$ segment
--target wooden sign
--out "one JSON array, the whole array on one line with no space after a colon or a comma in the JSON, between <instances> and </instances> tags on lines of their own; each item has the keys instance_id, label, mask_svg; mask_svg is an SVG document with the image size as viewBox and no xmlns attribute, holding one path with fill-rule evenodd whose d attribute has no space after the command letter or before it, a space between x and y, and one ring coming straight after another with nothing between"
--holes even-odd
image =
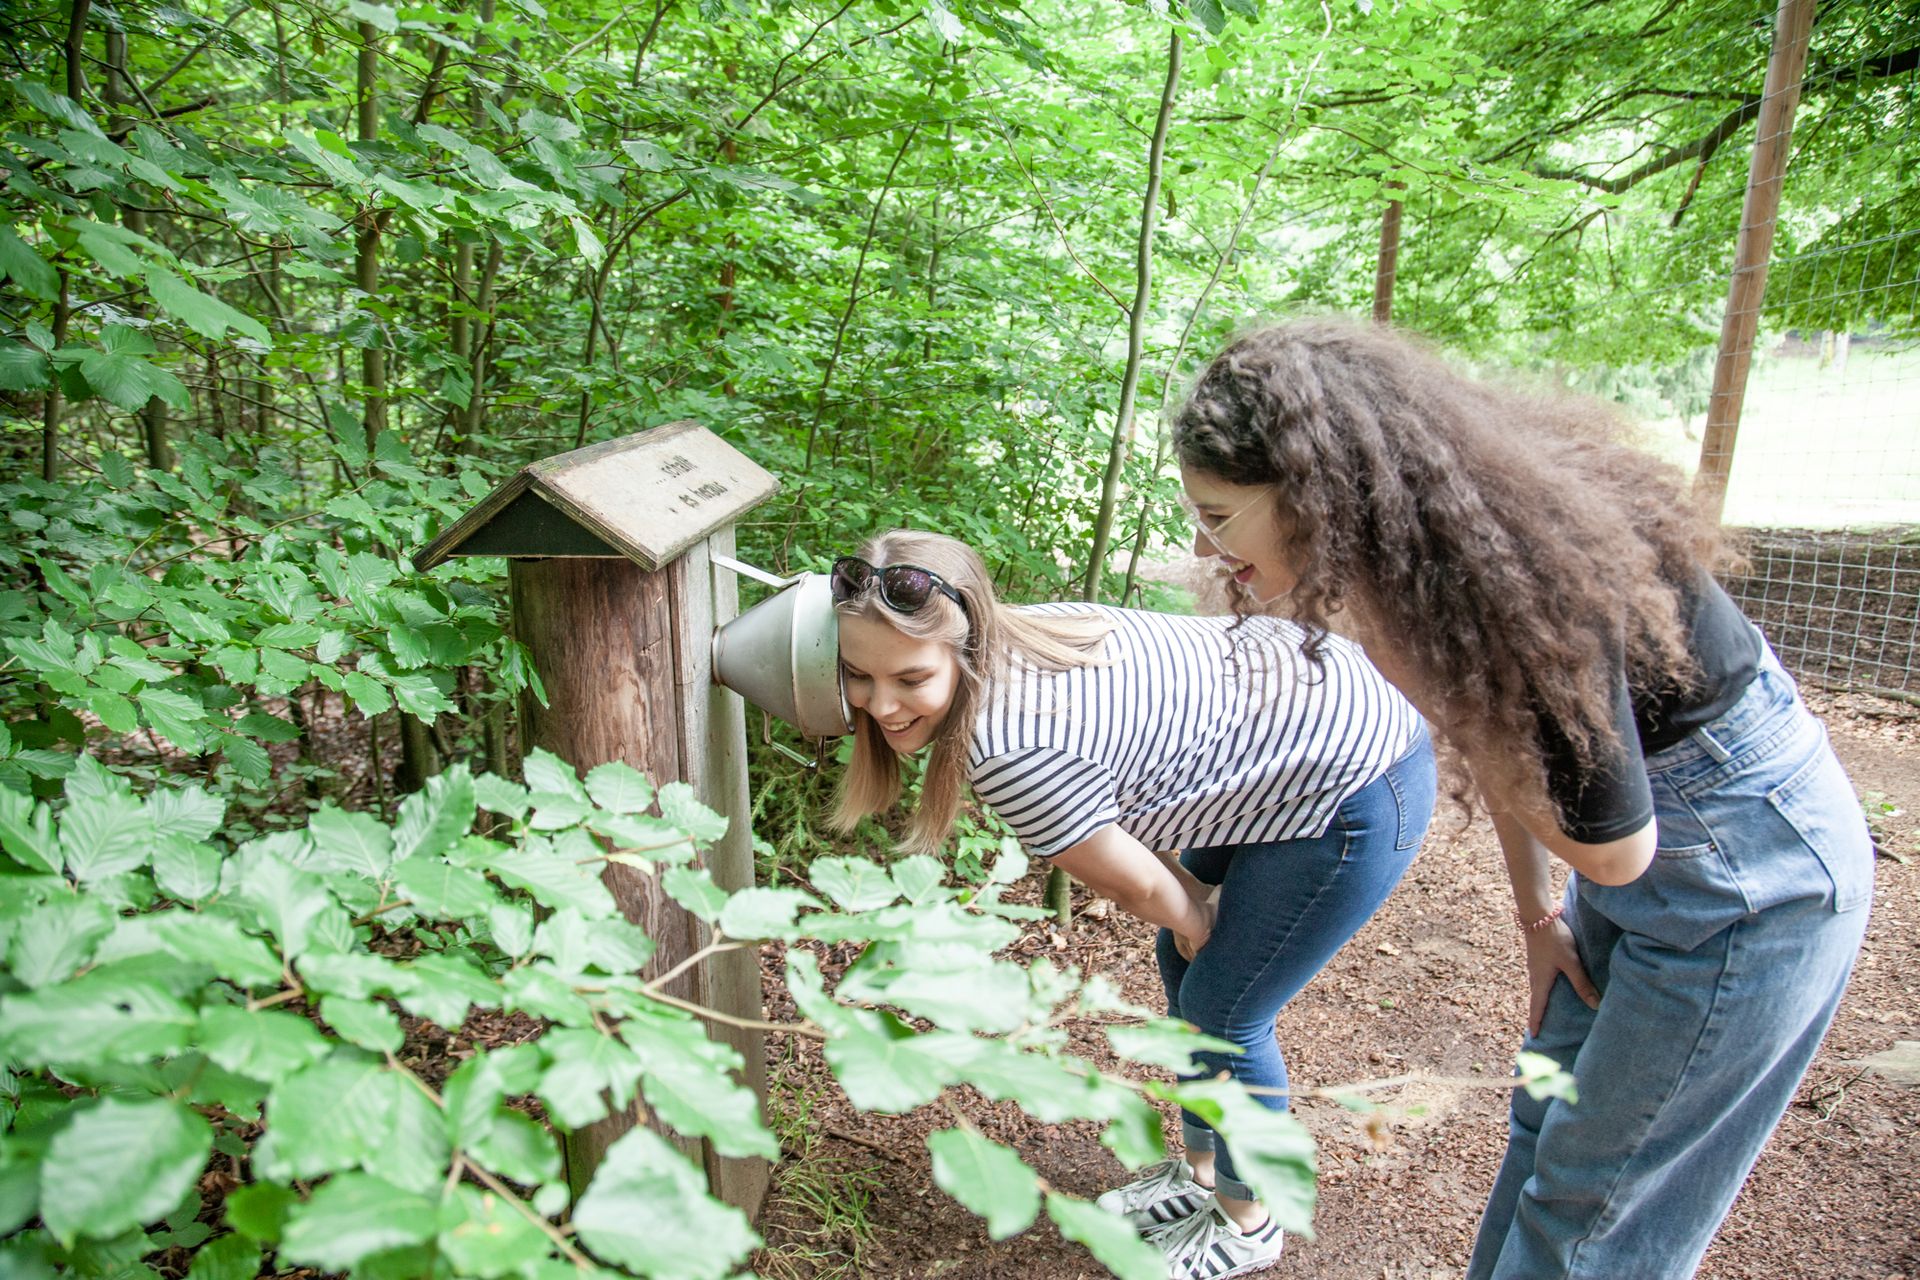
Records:
<instances>
[{"instance_id":1,"label":"wooden sign","mask_svg":"<svg viewBox=\"0 0 1920 1280\"><path fill-rule=\"evenodd\" d=\"M651 573L776 493L779 481L722 439L692 421L682 421L544 459L524 467L413 558L414 567L423 571L452 556L503 556L515 558L616 557L630 559Z\"/></svg>"}]
</instances>

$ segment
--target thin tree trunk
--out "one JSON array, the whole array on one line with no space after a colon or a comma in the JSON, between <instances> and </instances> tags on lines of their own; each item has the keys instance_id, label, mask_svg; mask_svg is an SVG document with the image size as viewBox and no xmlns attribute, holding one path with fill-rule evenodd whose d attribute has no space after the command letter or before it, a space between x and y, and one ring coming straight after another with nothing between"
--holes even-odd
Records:
<instances>
[{"instance_id":1,"label":"thin tree trunk","mask_svg":"<svg viewBox=\"0 0 1920 1280\"><path fill-rule=\"evenodd\" d=\"M132 101L127 85L127 44L125 32L110 28L105 35L106 63L105 98L109 106L109 130L116 133L131 127L134 121L120 110ZM142 429L144 451L150 468L163 471L172 469L172 452L167 433L166 403L157 396L150 399L138 414ZM120 208L122 225L129 231L142 235L147 233L147 214L136 205L128 204ZM146 305L135 304L136 314L146 314Z\"/></svg>"},{"instance_id":2,"label":"thin tree trunk","mask_svg":"<svg viewBox=\"0 0 1920 1280\"><path fill-rule=\"evenodd\" d=\"M910 128L893 158L881 189L872 206L856 267L848 292L847 301L838 322L833 345L824 369L821 384L816 394L816 402L807 442L804 471L810 472L815 450L818 431L829 391L844 345L845 336L859 299L859 289L881 211L901 162L917 134L920 122L916 121Z\"/></svg>"},{"instance_id":3,"label":"thin tree trunk","mask_svg":"<svg viewBox=\"0 0 1920 1280\"><path fill-rule=\"evenodd\" d=\"M83 103L86 90L84 70L84 45L86 24L92 0L73 0L65 48L65 74L66 95L77 104Z\"/></svg>"},{"instance_id":4,"label":"thin tree trunk","mask_svg":"<svg viewBox=\"0 0 1920 1280\"><path fill-rule=\"evenodd\" d=\"M1397 274L1397 260L1400 247L1403 205L1399 199L1393 199L1388 204L1382 219L1376 267L1376 276L1372 316L1374 323L1385 326L1391 322L1393 297ZM1391 187L1398 188L1403 184L1393 183Z\"/></svg>"},{"instance_id":5,"label":"thin tree trunk","mask_svg":"<svg viewBox=\"0 0 1920 1280\"><path fill-rule=\"evenodd\" d=\"M1716 368L1695 482L1695 495L1702 508L1718 520L1722 514L1765 286L1815 8L1815 0L1780 0L1771 55L1764 87Z\"/></svg>"},{"instance_id":6,"label":"thin tree trunk","mask_svg":"<svg viewBox=\"0 0 1920 1280\"><path fill-rule=\"evenodd\" d=\"M1136 288L1129 316L1128 353L1107 467L1103 479L1101 499L1094 527L1093 542L1081 592L1089 602L1097 602L1116 508L1120 480L1134 426L1138 384L1141 369L1147 311L1151 293L1152 243L1157 218L1165 145L1181 69L1182 39L1177 28L1170 34L1167 69L1148 158L1148 185L1143 199L1136 262Z\"/></svg>"},{"instance_id":7,"label":"thin tree trunk","mask_svg":"<svg viewBox=\"0 0 1920 1280\"><path fill-rule=\"evenodd\" d=\"M51 380L43 404L42 443L42 479L49 482L56 481L59 471L59 441L64 400L60 381L57 376ZM55 350L65 345L71 313L68 275L64 268L56 267L58 279L58 294L54 312L52 330Z\"/></svg>"},{"instance_id":8,"label":"thin tree trunk","mask_svg":"<svg viewBox=\"0 0 1920 1280\"><path fill-rule=\"evenodd\" d=\"M358 23L359 48L357 85L358 107L358 140L365 144L377 141L379 130L379 106L377 94L377 77L379 53L378 30L371 22ZM378 334L362 350L362 381L364 385L364 426L366 446L371 454L387 424L386 354ZM368 300L375 298L379 289L380 220L371 207L360 216L357 239L356 284Z\"/></svg>"}]
</instances>

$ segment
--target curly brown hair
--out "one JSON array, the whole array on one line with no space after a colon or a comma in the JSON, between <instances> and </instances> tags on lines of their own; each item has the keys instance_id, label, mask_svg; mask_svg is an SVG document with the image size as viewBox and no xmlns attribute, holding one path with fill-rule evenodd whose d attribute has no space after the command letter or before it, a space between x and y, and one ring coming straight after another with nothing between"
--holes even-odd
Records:
<instances>
[{"instance_id":1,"label":"curly brown hair","mask_svg":"<svg viewBox=\"0 0 1920 1280\"><path fill-rule=\"evenodd\" d=\"M1417 340L1381 327L1324 319L1291 322L1242 335L1211 361L1174 420L1174 444L1182 464L1232 483L1273 486L1281 549L1300 579L1286 601L1289 613L1319 635L1336 616L1407 671L1416 699L1484 783L1536 803L1546 797L1546 726L1556 727L1584 768L1619 742L1612 720L1622 650L1631 688L1685 687L1699 675L1686 643L1685 592L1720 555L1717 531L1697 510L1679 471L1620 441L1624 422L1611 407L1591 399L1490 384L1462 375Z\"/></svg>"}]
</instances>

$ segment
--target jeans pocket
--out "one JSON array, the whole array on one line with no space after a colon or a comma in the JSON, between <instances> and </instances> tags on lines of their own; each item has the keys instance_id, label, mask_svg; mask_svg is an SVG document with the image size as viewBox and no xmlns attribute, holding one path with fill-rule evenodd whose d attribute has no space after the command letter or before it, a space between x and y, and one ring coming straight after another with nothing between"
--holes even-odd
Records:
<instances>
[{"instance_id":1,"label":"jeans pocket","mask_svg":"<svg viewBox=\"0 0 1920 1280\"><path fill-rule=\"evenodd\" d=\"M1823 736L1821 746L1789 779L1768 793L1767 799L1819 861L1831 883L1833 910L1847 912L1871 901L1873 873L1871 838L1849 778Z\"/></svg>"},{"instance_id":2,"label":"jeans pocket","mask_svg":"<svg viewBox=\"0 0 1920 1280\"><path fill-rule=\"evenodd\" d=\"M1747 904L1720 848L1713 842L1659 848L1647 869L1635 880L1620 886L1607 886L1581 879L1580 897L1618 927L1686 952L1748 913Z\"/></svg>"},{"instance_id":3,"label":"jeans pocket","mask_svg":"<svg viewBox=\"0 0 1920 1280\"><path fill-rule=\"evenodd\" d=\"M1394 848L1398 851L1418 848L1428 830L1437 798L1437 771L1431 743L1423 735L1422 740L1383 775L1395 801L1397 828Z\"/></svg>"}]
</instances>

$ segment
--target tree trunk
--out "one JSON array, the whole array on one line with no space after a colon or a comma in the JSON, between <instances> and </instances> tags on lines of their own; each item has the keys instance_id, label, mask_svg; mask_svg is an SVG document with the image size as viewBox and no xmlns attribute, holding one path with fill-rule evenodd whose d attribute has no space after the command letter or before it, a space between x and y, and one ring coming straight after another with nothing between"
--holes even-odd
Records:
<instances>
[{"instance_id":1,"label":"tree trunk","mask_svg":"<svg viewBox=\"0 0 1920 1280\"><path fill-rule=\"evenodd\" d=\"M894 156L882 186L873 203L845 305L838 322L834 340L816 396L813 417L808 436L803 471L811 472L817 437L831 383L844 347L845 336L859 299L859 289L881 211L891 188L899 166L917 133L920 124L917 120L909 129Z\"/></svg>"},{"instance_id":2,"label":"tree trunk","mask_svg":"<svg viewBox=\"0 0 1920 1280\"><path fill-rule=\"evenodd\" d=\"M1103 479L1101 499L1093 531L1093 542L1081 592L1087 601L1097 603L1117 502L1121 476L1133 428L1144 341L1146 317L1151 294L1152 242L1157 218L1165 145L1181 69L1182 39L1177 29L1170 34L1167 69L1148 158L1148 182L1142 205L1136 264L1136 287L1129 317L1128 352L1108 462Z\"/></svg>"},{"instance_id":3,"label":"tree trunk","mask_svg":"<svg viewBox=\"0 0 1920 1280\"><path fill-rule=\"evenodd\" d=\"M1815 8L1815 0L1780 0L1772 49L1761 102L1749 178L1694 492L1703 509L1717 520L1722 513L1762 301Z\"/></svg>"},{"instance_id":4,"label":"tree trunk","mask_svg":"<svg viewBox=\"0 0 1920 1280\"><path fill-rule=\"evenodd\" d=\"M1397 273L1397 262L1400 244L1403 206L1399 198L1389 201L1382 219L1376 268L1376 275L1372 316L1374 323L1385 326L1391 322L1393 296ZM1395 182L1389 187L1400 187Z\"/></svg>"},{"instance_id":5,"label":"tree trunk","mask_svg":"<svg viewBox=\"0 0 1920 1280\"><path fill-rule=\"evenodd\" d=\"M60 381L57 374L51 381L43 403L42 440L42 479L48 482L56 481L59 471L59 440L64 399ZM53 345L56 350L66 344L71 311L68 275L64 268L57 268L58 294L53 317Z\"/></svg>"},{"instance_id":6,"label":"tree trunk","mask_svg":"<svg viewBox=\"0 0 1920 1280\"><path fill-rule=\"evenodd\" d=\"M65 49L65 94L77 105L83 104L85 96L84 53L85 29L92 0L73 0Z\"/></svg>"},{"instance_id":7,"label":"tree trunk","mask_svg":"<svg viewBox=\"0 0 1920 1280\"><path fill-rule=\"evenodd\" d=\"M377 140L379 131L379 108L377 92L378 30L371 22L358 23L359 44L357 85L358 105L358 140L366 144ZM364 388L364 426L366 446L371 454L387 424L386 355L382 335L375 335L362 350L362 380ZM369 208L360 215L357 238L356 283L369 303L377 296L379 285L380 222L375 210Z\"/></svg>"}]
</instances>

